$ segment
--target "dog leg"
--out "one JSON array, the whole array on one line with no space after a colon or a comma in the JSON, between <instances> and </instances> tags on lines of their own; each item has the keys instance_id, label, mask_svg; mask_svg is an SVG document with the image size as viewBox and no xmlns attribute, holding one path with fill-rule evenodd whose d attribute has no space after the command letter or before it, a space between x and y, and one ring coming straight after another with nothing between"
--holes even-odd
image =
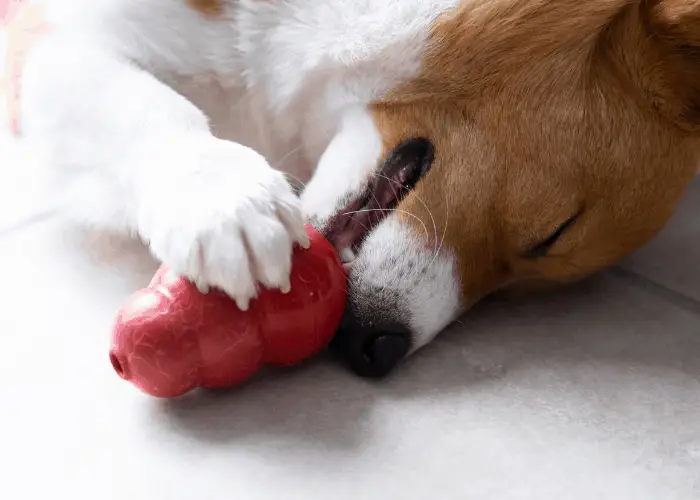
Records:
<instances>
[{"instance_id":1,"label":"dog leg","mask_svg":"<svg viewBox=\"0 0 700 500\"><path fill-rule=\"evenodd\" d=\"M69 36L49 35L39 43L27 59L21 91L21 131L28 141L38 143L48 152L69 212L82 222L105 229L135 232L148 243L154 256L204 289L211 285L225 290L244 310L256 292L256 282L287 291L293 243L308 244L298 201L282 174L272 169L261 155L245 146L213 137L206 117L196 106L144 70L84 40L72 40Z\"/></svg>"}]
</instances>

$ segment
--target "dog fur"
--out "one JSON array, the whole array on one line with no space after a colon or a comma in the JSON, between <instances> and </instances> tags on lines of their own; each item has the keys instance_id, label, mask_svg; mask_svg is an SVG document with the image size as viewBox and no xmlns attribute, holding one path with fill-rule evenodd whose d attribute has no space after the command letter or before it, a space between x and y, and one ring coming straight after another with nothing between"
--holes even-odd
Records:
<instances>
[{"instance_id":1,"label":"dog fur","mask_svg":"<svg viewBox=\"0 0 700 500\"><path fill-rule=\"evenodd\" d=\"M308 219L329 235L355 201L373 188L383 166L407 140L420 139L432 145L431 167L398 204L376 219L358 245L346 245L342 233L332 240L350 265L350 306L362 325L402 323L411 333L411 353L424 345L474 302L496 290L536 280L572 281L610 265L648 240L664 225L696 169L700 148L700 2L692 0L328 0L55 0L47 5L51 31L31 52L23 74L20 130L25 140L48 153L65 209L83 224L136 234L148 244L155 257L204 288L222 287L244 310L257 292L257 284L288 290L292 245L306 243L302 224ZM297 198L290 183L303 188Z\"/></svg>"}]
</instances>

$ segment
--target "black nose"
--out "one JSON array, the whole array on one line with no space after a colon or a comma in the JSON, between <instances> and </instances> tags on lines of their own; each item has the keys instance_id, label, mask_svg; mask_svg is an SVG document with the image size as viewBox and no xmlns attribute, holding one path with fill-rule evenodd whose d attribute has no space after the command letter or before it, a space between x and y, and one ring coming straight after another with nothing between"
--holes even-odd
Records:
<instances>
[{"instance_id":1,"label":"black nose","mask_svg":"<svg viewBox=\"0 0 700 500\"><path fill-rule=\"evenodd\" d=\"M379 378L388 374L408 352L411 344L410 337L410 331L403 325L396 323L379 323L359 321L353 311L353 307L348 307L340 328L330 345L345 361L356 374L364 377Z\"/></svg>"}]
</instances>

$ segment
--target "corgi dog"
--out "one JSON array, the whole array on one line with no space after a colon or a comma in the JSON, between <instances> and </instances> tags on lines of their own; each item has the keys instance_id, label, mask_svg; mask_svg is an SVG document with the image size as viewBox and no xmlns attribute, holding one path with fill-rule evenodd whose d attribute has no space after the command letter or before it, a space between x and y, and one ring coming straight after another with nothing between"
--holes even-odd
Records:
<instances>
[{"instance_id":1,"label":"corgi dog","mask_svg":"<svg viewBox=\"0 0 700 500\"><path fill-rule=\"evenodd\" d=\"M221 288L245 311L261 286L288 291L292 248L308 245L303 224L312 223L334 246L347 266L349 293L346 315L333 343L352 370L365 377L380 377L390 372L402 359L429 343L442 329L488 293L538 282L571 282L611 265L655 235L665 224L697 168L700 151L700 0L245 0L53 0L46 3L47 32L30 49L21 77L18 131L24 141L46 151L64 209L79 224L139 236L156 258L204 289Z\"/></svg>"}]
</instances>

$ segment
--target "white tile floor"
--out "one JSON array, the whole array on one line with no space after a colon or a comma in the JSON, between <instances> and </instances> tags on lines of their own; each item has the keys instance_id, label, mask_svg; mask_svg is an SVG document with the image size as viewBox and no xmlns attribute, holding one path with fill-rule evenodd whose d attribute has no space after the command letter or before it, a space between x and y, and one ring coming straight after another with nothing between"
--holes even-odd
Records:
<instances>
[{"instance_id":1,"label":"white tile floor","mask_svg":"<svg viewBox=\"0 0 700 500\"><path fill-rule=\"evenodd\" d=\"M324 357L299 369L270 375L228 394L194 394L179 401L161 402L143 395L114 375L106 357L112 316L124 296L146 283L155 265L126 251L121 241L76 234L37 203L0 221L0 260L3 264L4 293L0 313L0 458L0 498L11 500L71 499L76 500L184 500L475 499L479 500L572 499L697 500L700 496L700 302L700 276L697 257L700 247L700 181L693 186L677 217L660 237L619 267L565 292L533 299L483 304L387 380L376 384L357 379Z\"/></svg>"}]
</instances>

